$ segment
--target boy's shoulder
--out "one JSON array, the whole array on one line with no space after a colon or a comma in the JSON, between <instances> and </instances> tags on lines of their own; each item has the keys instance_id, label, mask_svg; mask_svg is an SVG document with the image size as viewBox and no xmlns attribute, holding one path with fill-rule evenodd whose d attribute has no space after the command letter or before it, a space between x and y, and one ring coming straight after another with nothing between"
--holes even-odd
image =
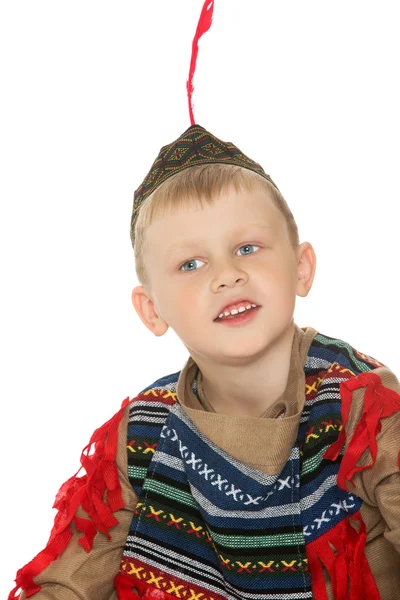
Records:
<instances>
[{"instance_id":1,"label":"boy's shoulder","mask_svg":"<svg viewBox=\"0 0 400 600\"><path fill-rule=\"evenodd\" d=\"M337 377L350 392L360 391L350 396L353 404L355 399L364 404L364 393L365 389L374 390L373 396L378 400L383 394L383 388L396 393L400 395L400 385L398 377L388 366L374 357L358 349L344 340L317 332L311 342L306 360L305 369L309 366L312 372L319 369L326 370L326 378ZM344 396L342 387L341 393L342 401Z\"/></svg>"},{"instance_id":2,"label":"boy's shoulder","mask_svg":"<svg viewBox=\"0 0 400 600\"><path fill-rule=\"evenodd\" d=\"M386 365L374 357L366 353L361 351L356 347L340 338L329 336L320 332L316 332L316 334L313 338L310 345L307 358L311 360L317 357L326 363L326 367L330 364L337 364L352 371L354 375L375 370L380 370L391 371Z\"/></svg>"},{"instance_id":3,"label":"boy's shoulder","mask_svg":"<svg viewBox=\"0 0 400 600\"><path fill-rule=\"evenodd\" d=\"M164 409L168 411L178 401L177 391L178 381L182 370L160 377L144 388L138 393L130 399L127 409L129 413L146 410L153 410L157 411Z\"/></svg>"},{"instance_id":4,"label":"boy's shoulder","mask_svg":"<svg viewBox=\"0 0 400 600\"><path fill-rule=\"evenodd\" d=\"M176 392L177 383L181 372L181 370L174 373L167 375L161 377L157 379L152 383L144 388L139 392L138 396L144 395L148 395L152 390L162 390L164 389L173 391L171 392Z\"/></svg>"}]
</instances>

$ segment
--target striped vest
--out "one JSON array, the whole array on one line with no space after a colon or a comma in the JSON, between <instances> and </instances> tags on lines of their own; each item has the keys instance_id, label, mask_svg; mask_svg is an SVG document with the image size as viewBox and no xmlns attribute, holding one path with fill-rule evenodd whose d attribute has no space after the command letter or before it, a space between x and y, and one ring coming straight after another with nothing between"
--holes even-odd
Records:
<instances>
[{"instance_id":1,"label":"striped vest","mask_svg":"<svg viewBox=\"0 0 400 600\"><path fill-rule=\"evenodd\" d=\"M282 471L275 475L268 475L235 459L201 434L177 401L176 388L180 372L162 378L146 388L131 402L128 430L128 473L130 481L139 498L123 553L120 571L115 580L118 597L123 600L140 596L144 598L191 600L285 600L326 599L322 565L328 570L336 598L379 599L379 594L364 553L365 527L360 516L361 499L346 491L344 466L349 474L352 466L343 459L345 436L343 424L343 400L349 403L352 391L358 387L379 385L379 377L371 372L382 364L359 352L343 341L317 334L311 343L305 365L305 401L296 442ZM197 394L195 382L192 390Z\"/></svg>"}]
</instances>

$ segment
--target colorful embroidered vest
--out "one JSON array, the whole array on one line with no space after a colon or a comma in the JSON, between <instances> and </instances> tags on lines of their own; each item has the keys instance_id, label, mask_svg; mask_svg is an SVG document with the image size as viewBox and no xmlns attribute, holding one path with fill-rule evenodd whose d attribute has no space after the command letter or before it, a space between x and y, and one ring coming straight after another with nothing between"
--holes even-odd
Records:
<instances>
[{"instance_id":1,"label":"colorful embroidered vest","mask_svg":"<svg viewBox=\"0 0 400 600\"><path fill-rule=\"evenodd\" d=\"M361 499L337 486L338 476L345 477L341 469L345 437L341 413L343 396L351 397L351 390L346 388L350 381L354 387L377 385L381 380L371 372L372 379L358 380L382 364L356 351L344 342L317 333L310 347L305 365L305 402L296 442L282 471L273 477L236 460L201 434L177 401L176 390L179 372L158 380L139 394L131 404L128 431L128 476L139 498L123 553L120 572L115 581L118 597L124 600L137 597L189 600L275 600L326 599L322 565L328 569L336 598L379 598L379 594L364 554L365 527L360 518ZM346 595L349 580L351 595ZM359 531L351 524L358 521Z\"/></svg>"},{"instance_id":2,"label":"colorful embroidered vest","mask_svg":"<svg viewBox=\"0 0 400 600\"><path fill-rule=\"evenodd\" d=\"M176 388L180 372L159 379L132 400L125 398L119 411L95 431L81 455L81 469L60 487L54 505L57 511L47 546L17 572L15 588L9 593L9 600L16 600L24 589L26 599L42 590L35 578L64 552L71 540L74 528L82 533L78 542L86 552L92 552L95 536L103 534L110 537L118 521L115 513L124 507L116 460L119 426L125 410L129 404L128 447L128 476L139 498L123 552L120 571L114 580L119 600L141 597L156 600L296 600L303 599L327 600L322 566L329 572L335 600L379 600L380 596L364 552L366 533L360 514L361 500L347 491L346 485L357 471L369 468L375 463L377 452L376 437L381 428L381 420L400 410L400 394L384 386L374 369L384 365L354 349L343 341L317 334L311 343L305 365L305 402L295 443L285 466L279 474L270 476L236 460L200 433L177 401ZM362 413L351 439L346 442L345 428L354 391L364 387ZM356 464L368 447L373 461L364 467ZM87 516L77 516L79 505ZM195 382L191 388L197 394Z\"/></svg>"}]
</instances>

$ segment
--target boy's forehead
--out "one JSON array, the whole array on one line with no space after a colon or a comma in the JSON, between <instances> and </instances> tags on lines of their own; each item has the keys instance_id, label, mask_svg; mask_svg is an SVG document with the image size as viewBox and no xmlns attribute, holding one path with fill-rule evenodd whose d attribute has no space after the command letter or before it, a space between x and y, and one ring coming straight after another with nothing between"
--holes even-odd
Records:
<instances>
[{"instance_id":1,"label":"boy's forehead","mask_svg":"<svg viewBox=\"0 0 400 600\"><path fill-rule=\"evenodd\" d=\"M201 235L194 237L183 237L186 235L182 231L182 235L178 235L178 240L167 242L165 249L165 253L167 256L171 254L176 250L190 248L203 245L207 242L207 235ZM240 226L234 229L229 229L229 232L234 238L243 234L260 231L271 234L276 231L276 227L258 222L250 223ZM219 225L221 230L224 228L223 225Z\"/></svg>"},{"instance_id":2,"label":"boy's forehead","mask_svg":"<svg viewBox=\"0 0 400 600\"><path fill-rule=\"evenodd\" d=\"M179 192L175 196L175 203L169 202L167 208L159 212L159 220L174 217L187 221L199 219L204 212L204 220L213 220L216 213L234 210L240 220L254 220L254 214L261 215L271 219L271 211L276 213L276 207L271 194L256 178L249 181L234 184L228 183L213 192L211 198L207 198L202 192L196 194Z\"/></svg>"},{"instance_id":3,"label":"boy's forehead","mask_svg":"<svg viewBox=\"0 0 400 600\"><path fill-rule=\"evenodd\" d=\"M273 201L268 191L257 185L255 189L229 189L215 202L201 206L195 202L172 207L158 215L148 227L146 236L148 245L147 249L152 251L155 260L160 261L173 257L183 251L195 250L220 242L226 243L249 242L259 240L272 241L284 234L285 226L284 217Z\"/></svg>"}]
</instances>

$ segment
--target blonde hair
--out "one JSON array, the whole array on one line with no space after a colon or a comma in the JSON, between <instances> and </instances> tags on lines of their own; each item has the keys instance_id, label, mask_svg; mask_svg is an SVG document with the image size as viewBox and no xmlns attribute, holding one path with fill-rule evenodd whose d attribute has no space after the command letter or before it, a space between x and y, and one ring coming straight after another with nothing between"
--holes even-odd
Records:
<instances>
[{"instance_id":1,"label":"blonde hair","mask_svg":"<svg viewBox=\"0 0 400 600\"><path fill-rule=\"evenodd\" d=\"M285 219L291 243L295 249L299 244L299 235L297 225L291 211L284 198L277 188L266 179L257 173L248 169L233 165L218 163L190 167L172 176L157 188L145 201L139 212L135 228L135 241L134 250L136 275L141 285L151 289L149 276L146 269L145 258L146 231L153 221L185 207L204 207L204 202L211 205L215 202L222 191L231 186L237 191L243 188L250 192L257 185L265 190Z\"/></svg>"}]
</instances>

